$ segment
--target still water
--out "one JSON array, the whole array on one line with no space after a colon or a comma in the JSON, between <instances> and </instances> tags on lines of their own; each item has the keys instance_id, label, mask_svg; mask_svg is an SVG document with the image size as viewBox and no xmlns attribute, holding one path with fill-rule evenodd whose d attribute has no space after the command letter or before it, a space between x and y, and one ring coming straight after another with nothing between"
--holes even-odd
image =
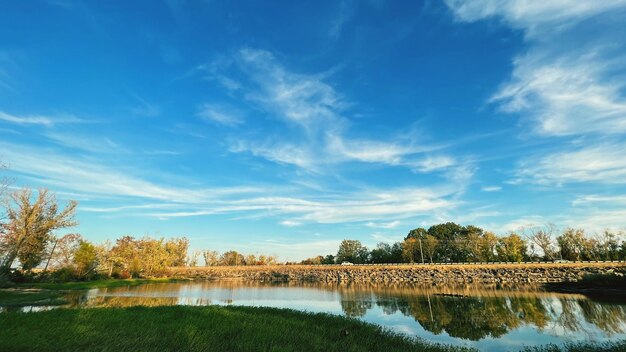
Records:
<instances>
[{"instance_id":1,"label":"still water","mask_svg":"<svg viewBox=\"0 0 626 352\"><path fill-rule=\"evenodd\" d=\"M591 300L582 295L549 293L534 289L497 289L424 287L405 285L392 286L319 284L309 283L271 283L224 281L166 283L127 287L95 289L69 296L72 306L83 307L145 305L237 305L288 308L312 312L323 312L353 317L383 326L394 331L420 337L429 341L476 347L482 351L518 350L521 345L531 346L552 343L561 344L567 341L603 341L626 338L626 304L601 303Z\"/></svg>"}]
</instances>

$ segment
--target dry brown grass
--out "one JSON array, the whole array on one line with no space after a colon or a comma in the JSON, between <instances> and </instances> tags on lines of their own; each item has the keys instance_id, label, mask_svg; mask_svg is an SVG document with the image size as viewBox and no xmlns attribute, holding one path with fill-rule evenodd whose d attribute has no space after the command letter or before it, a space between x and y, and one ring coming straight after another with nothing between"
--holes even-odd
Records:
<instances>
[{"instance_id":1,"label":"dry brown grass","mask_svg":"<svg viewBox=\"0 0 626 352\"><path fill-rule=\"evenodd\" d=\"M600 268L613 267L626 267L626 261L618 262L572 262L564 263L528 262L518 263L460 264L385 264L363 265L272 265L250 266L221 266L199 267L173 267L169 268L172 273L185 272L190 270L203 271L280 271L289 270L293 271L302 270L306 271L317 270L325 271L348 270L370 270L374 271L383 270L397 270L401 269L422 270L430 270L434 269L441 270L491 269L549 268L583 268L596 267Z\"/></svg>"}]
</instances>

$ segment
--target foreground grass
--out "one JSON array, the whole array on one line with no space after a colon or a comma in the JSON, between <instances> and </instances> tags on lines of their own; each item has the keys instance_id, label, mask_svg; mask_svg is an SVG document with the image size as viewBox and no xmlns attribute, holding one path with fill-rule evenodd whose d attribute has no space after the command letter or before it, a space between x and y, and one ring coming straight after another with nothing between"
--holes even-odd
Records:
<instances>
[{"instance_id":1,"label":"foreground grass","mask_svg":"<svg viewBox=\"0 0 626 352\"><path fill-rule=\"evenodd\" d=\"M18 290L0 290L0 306L6 306L10 307L17 306L21 306L60 305L67 303L66 301L60 298L58 292L48 291L40 291Z\"/></svg>"},{"instance_id":2,"label":"foreground grass","mask_svg":"<svg viewBox=\"0 0 626 352\"><path fill-rule=\"evenodd\" d=\"M423 341L384 331L379 327L356 320L324 314L312 314L283 309L244 307L225 307L209 306L203 307L164 306L151 308L146 307L79 309L63 309L34 313L0 313L0 351L315 351L422 351L427 352L452 351L468 351L465 349L429 344Z\"/></svg>"},{"instance_id":3,"label":"foreground grass","mask_svg":"<svg viewBox=\"0 0 626 352\"><path fill-rule=\"evenodd\" d=\"M466 348L431 344L418 339L392 333L373 325L356 320L325 314L313 314L284 309L249 307L227 307L211 306L201 307L167 306L150 308L137 306L128 308L64 309L33 313L0 313L0 351L343 351L401 351L450 352L471 351ZM597 345L581 344L562 347L548 346L522 350L530 352L581 352L626 351L626 341L611 344Z\"/></svg>"}]
</instances>

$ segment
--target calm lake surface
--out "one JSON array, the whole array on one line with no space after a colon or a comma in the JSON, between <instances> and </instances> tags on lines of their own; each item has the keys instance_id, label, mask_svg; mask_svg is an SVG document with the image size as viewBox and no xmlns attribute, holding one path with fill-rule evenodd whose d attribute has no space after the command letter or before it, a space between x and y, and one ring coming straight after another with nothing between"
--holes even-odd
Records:
<instances>
[{"instance_id":1,"label":"calm lake surface","mask_svg":"<svg viewBox=\"0 0 626 352\"><path fill-rule=\"evenodd\" d=\"M288 308L312 312L324 312L358 318L403 333L420 337L429 341L476 347L483 351L518 350L521 345L531 346L552 343L561 344L567 341L603 341L626 338L626 305L603 303L590 300L581 295L548 293L538 290L518 289L512 290L496 289L423 287L406 285L389 286L300 283L270 283L227 281L191 282L150 284L140 286L96 289L70 295L71 306L90 307L114 307L136 305L237 305Z\"/></svg>"}]
</instances>

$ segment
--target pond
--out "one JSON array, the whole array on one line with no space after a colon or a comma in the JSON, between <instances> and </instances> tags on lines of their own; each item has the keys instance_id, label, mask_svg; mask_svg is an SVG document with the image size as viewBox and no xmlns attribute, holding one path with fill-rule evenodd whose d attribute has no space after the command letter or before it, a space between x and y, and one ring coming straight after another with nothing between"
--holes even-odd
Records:
<instances>
[{"instance_id":1,"label":"pond","mask_svg":"<svg viewBox=\"0 0 626 352\"><path fill-rule=\"evenodd\" d=\"M69 295L70 306L87 307L117 307L135 305L237 305L288 308L312 312L323 312L349 316L380 325L395 331L423 338L433 342L476 347L483 351L519 350L522 345L530 346L551 343L561 344L568 341L594 341L598 342L626 338L626 305L592 301L583 295L550 293L535 289L501 289L433 287L423 287L407 285L345 285L314 283L272 283L229 281L196 281L192 282L149 284L139 286L95 289Z\"/></svg>"}]
</instances>

